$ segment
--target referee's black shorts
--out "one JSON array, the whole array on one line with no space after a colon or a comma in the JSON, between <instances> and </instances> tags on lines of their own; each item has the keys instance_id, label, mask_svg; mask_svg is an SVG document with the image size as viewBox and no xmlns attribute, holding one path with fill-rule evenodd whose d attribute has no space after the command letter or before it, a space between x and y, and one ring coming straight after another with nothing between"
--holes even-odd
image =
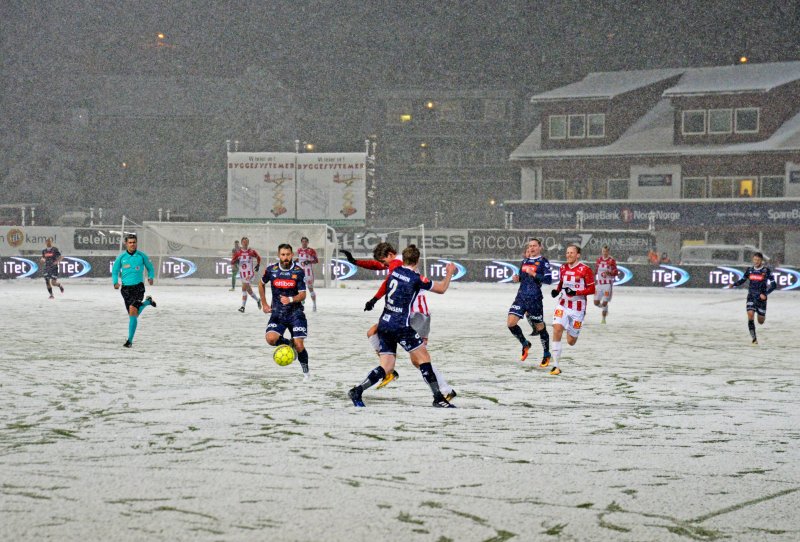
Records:
<instances>
[{"instance_id":1,"label":"referee's black shorts","mask_svg":"<svg viewBox=\"0 0 800 542\"><path fill-rule=\"evenodd\" d=\"M130 307L133 306L138 310L142 304L145 292L145 287L143 282L135 285L127 286L123 285L120 290L126 306L126 311L129 311Z\"/></svg>"}]
</instances>

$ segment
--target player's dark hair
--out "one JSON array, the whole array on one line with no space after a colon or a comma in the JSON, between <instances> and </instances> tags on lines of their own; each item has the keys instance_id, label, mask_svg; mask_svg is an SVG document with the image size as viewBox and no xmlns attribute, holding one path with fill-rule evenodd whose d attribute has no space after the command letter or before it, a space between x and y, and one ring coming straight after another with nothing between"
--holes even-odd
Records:
<instances>
[{"instance_id":1,"label":"player's dark hair","mask_svg":"<svg viewBox=\"0 0 800 542\"><path fill-rule=\"evenodd\" d=\"M133 233L130 233L124 236L126 237L124 238L126 242L131 239L137 240L137 235Z\"/></svg>"},{"instance_id":2,"label":"player's dark hair","mask_svg":"<svg viewBox=\"0 0 800 542\"><path fill-rule=\"evenodd\" d=\"M600 248L607 250L611 250L610 249L609 245L605 244Z\"/></svg>"},{"instance_id":3,"label":"player's dark hair","mask_svg":"<svg viewBox=\"0 0 800 542\"><path fill-rule=\"evenodd\" d=\"M404 265L416 265L419 261L420 256L420 252L416 245L412 244L403 250L402 256Z\"/></svg>"},{"instance_id":4,"label":"player's dark hair","mask_svg":"<svg viewBox=\"0 0 800 542\"><path fill-rule=\"evenodd\" d=\"M574 244L569 244L567 247L567 248L574 247L576 250L578 254L581 254L581 249L578 245Z\"/></svg>"},{"instance_id":5,"label":"player's dark hair","mask_svg":"<svg viewBox=\"0 0 800 542\"><path fill-rule=\"evenodd\" d=\"M293 251L293 249L291 245L287 243L282 243L278 245L278 252L279 252L284 249L289 249L287 250Z\"/></svg>"},{"instance_id":6,"label":"player's dark hair","mask_svg":"<svg viewBox=\"0 0 800 542\"><path fill-rule=\"evenodd\" d=\"M763 261L764 257L762 252L757 251L753 253L753 256L756 256L762 259Z\"/></svg>"},{"instance_id":7,"label":"player's dark hair","mask_svg":"<svg viewBox=\"0 0 800 542\"><path fill-rule=\"evenodd\" d=\"M378 260L382 260L387 257L389 253L397 253L393 246L388 242L383 241L377 244L373 251L373 255L374 259Z\"/></svg>"},{"instance_id":8,"label":"player's dark hair","mask_svg":"<svg viewBox=\"0 0 800 542\"><path fill-rule=\"evenodd\" d=\"M529 238L528 242L535 241L541 246L542 246L542 241L540 238L536 237L532 237L530 238Z\"/></svg>"},{"instance_id":9,"label":"player's dark hair","mask_svg":"<svg viewBox=\"0 0 800 542\"><path fill-rule=\"evenodd\" d=\"M301 243L303 240L308 241L309 241L308 237L305 236L301 237Z\"/></svg>"},{"instance_id":10,"label":"player's dark hair","mask_svg":"<svg viewBox=\"0 0 800 542\"><path fill-rule=\"evenodd\" d=\"M249 238L247 236L243 236L241 239L241 241L248 240L249 242Z\"/></svg>"}]
</instances>

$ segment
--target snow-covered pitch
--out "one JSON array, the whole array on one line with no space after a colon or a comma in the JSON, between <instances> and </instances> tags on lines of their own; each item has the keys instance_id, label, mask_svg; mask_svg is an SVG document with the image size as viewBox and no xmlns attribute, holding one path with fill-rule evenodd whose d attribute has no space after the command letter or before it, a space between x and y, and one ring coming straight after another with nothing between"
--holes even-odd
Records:
<instances>
[{"instance_id":1,"label":"snow-covered pitch","mask_svg":"<svg viewBox=\"0 0 800 542\"><path fill-rule=\"evenodd\" d=\"M364 335L380 313L361 310L379 283L348 283L342 288L318 289L319 313L308 312L311 382L303 383L299 364L277 367L262 336L267 319L249 299L246 314L237 313L241 293L228 291L229 281L161 284L148 289L159 304L141 316L133 350L123 349L128 321L120 294L106 281L65 281L66 292L49 301L42 280L0 281L0 540L422 540L800 540L800 353L798 294L776 291L770 298L766 325L758 327L760 346L751 346L745 319L745 291L617 288L606 325L600 325L599 309L591 306L577 346L565 347L560 378L535 368L542 350L536 339L528 362L519 362L519 345L504 325L516 285L454 284L444 296L428 295L433 315L430 350L434 361L457 389L456 409L432 409L430 392L404 352L398 356L399 381L364 394L367 409L354 409L346 393L377 364ZM554 301L545 297L548 329Z\"/></svg>"}]
</instances>

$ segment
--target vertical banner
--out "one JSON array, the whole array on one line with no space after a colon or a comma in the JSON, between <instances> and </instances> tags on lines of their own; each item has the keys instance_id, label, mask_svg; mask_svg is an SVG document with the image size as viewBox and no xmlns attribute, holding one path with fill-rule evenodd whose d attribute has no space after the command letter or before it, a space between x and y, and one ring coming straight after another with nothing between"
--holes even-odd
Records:
<instances>
[{"instance_id":1,"label":"vertical banner","mask_svg":"<svg viewBox=\"0 0 800 542\"><path fill-rule=\"evenodd\" d=\"M296 184L295 167L297 154L291 153L236 152L227 154L228 186L227 214L229 218L261 218L295 220L296 216Z\"/></svg>"},{"instance_id":2,"label":"vertical banner","mask_svg":"<svg viewBox=\"0 0 800 542\"><path fill-rule=\"evenodd\" d=\"M366 153L307 153L297 155L297 219L302 220L345 221L363 221L366 217Z\"/></svg>"}]
</instances>

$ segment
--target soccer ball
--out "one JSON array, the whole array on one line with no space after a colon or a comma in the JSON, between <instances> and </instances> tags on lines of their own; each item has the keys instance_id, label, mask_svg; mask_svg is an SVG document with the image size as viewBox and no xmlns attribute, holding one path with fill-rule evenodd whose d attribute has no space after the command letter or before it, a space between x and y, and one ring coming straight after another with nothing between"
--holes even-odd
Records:
<instances>
[{"instance_id":1,"label":"soccer ball","mask_svg":"<svg viewBox=\"0 0 800 542\"><path fill-rule=\"evenodd\" d=\"M290 364L295 360L296 354L295 350L289 345L284 344L279 346L274 350L273 355L273 359L278 365L282 366L286 366Z\"/></svg>"}]
</instances>

